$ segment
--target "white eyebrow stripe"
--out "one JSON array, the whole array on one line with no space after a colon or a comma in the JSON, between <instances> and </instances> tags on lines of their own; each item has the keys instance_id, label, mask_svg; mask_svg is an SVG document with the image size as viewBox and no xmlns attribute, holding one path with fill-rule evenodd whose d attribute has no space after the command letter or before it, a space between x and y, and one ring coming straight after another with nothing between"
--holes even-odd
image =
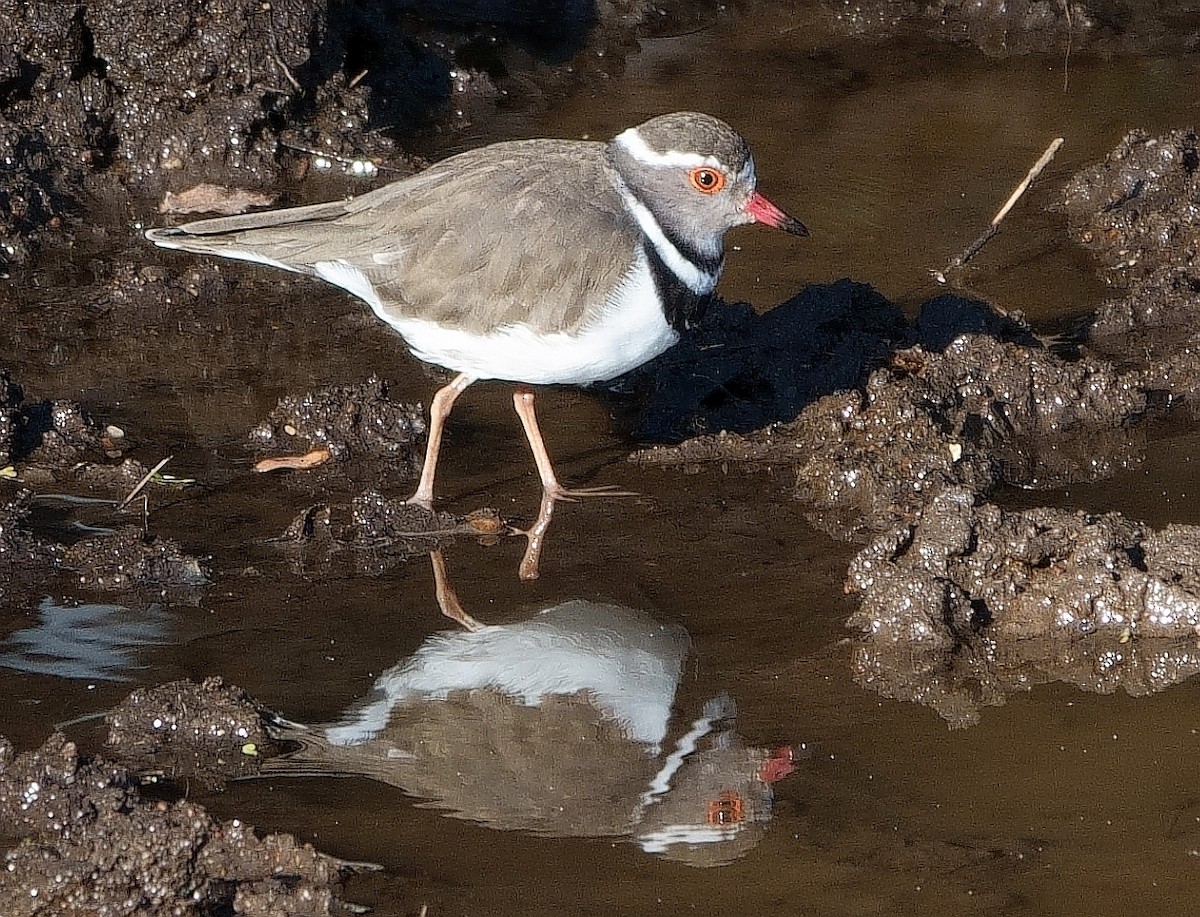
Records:
<instances>
[{"instance_id":1,"label":"white eyebrow stripe","mask_svg":"<svg viewBox=\"0 0 1200 917\"><path fill-rule=\"evenodd\" d=\"M707 166L727 172L727 168L716 157L709 155L703 156L697 153L672 150L659 152L651 148L642 137L637 128L629 128L617 136L613 141L635 159L647 165L664 166L691 167Z\"/></svg>"}]
</instances>

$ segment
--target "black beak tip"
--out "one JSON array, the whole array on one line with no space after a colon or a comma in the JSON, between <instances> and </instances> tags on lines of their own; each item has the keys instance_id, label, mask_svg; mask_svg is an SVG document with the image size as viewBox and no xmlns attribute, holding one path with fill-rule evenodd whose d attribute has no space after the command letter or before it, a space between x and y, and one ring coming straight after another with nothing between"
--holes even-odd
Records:
<instances>
[{"instance_id":1,"label":"black beak tip","mask_svg":"<svg viewBox=\"0 0 1200 917\"><path fill-rule=\"evenodd\" d=\"M781 227L784 231L797 236L806 237L810 235L809 230L804 223L797 219L789 216L786 221Z\"/></svg>"}]
</instances>

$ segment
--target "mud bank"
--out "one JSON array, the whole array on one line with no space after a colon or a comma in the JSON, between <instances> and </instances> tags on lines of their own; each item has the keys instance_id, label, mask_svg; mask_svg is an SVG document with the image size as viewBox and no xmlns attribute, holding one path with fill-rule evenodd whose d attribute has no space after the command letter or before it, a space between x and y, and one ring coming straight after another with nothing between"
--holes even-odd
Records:
<instances>
[{"instance_id":1,"label":"mud bank","mask_svg":"<svg viewBox=\"0 0 1200 917\"><path fill-rule=\"evenodd\" d=\"M1198 597L1192 572L1200 530L1179 524L1157 532L1122 517L1044 509L1013 513L987 502L1008 487L1035 490L1104 479L1137 466L1154 437L1154 421L1183 408L1194 410L1200 376L1192 319L1200 307L1200 277L1196 277L1200 164L1194 130L1181 130L1156 139L1132 132L1105 161L1074 176L1061 194L1073 238L1097 253L1102 278L1123 292L1103 305L1071 351L1041 339L1016 316L1001 316L985 304L946 295L925 304L912 326L872 335L876 312L860 318L846 286L828 289L845 303L838 314L844 340L861 342L845 365L860 368L860 382L841 392L811 398L795 418L743 436L729 431L638 452L633 460L697 471L711 464L795 468L795 496L815 526L832 535L868 543L850 567L847 586L862 602L848 625L863 635L856 649L856 676L876 691L928 703L957 726L976 721L979 707L1035 683L1060 679L1096 690L1146 692L1181 680L1195 669ZM825 330L819 320L793 332L800 340ZM702 410L691 424L705 428Z\"/></svg>"},{"instance_id":2,"label":"mud bank","mask_svg":"<svg viewBox=\"0 0 1200 917\"><path fill-rule=\"evenodd\" d=\"M1161 530L1146 529L1117 514L1096 515L1044 508L1012 513L978 501L969 490L958 488L944 491L919 512L916 522L875 540L855 558L848 572L846 588L863 602L847 624L865 635L853 654L856 681L882 694L928 704L955 726L976 723L981 706L1002 704L1006 695L1054 680L1105 693L1123 689L1133 695L1152 693L1188 678L1200 668L1200 526L1173 525Z\"/></svg>"},{"instance_id":3,"label":"mud bank","mask_svg":"<svg viewBox=\"0 0 1200 917\"><path fill-rule=\"evenodd\" d=\"M228 914L314 917L346 912L338 897L349 868L284 834L261 835L241 821L217 821L200 805L177 796L192 778L210 785L256 769L257 756L267 745L255 703L242 692L211 679L203 684L178 683L136 692L109 715L108 755L122 762L82 754L62 733L51 736L40 749L16 755L7 740L0 739L0 835L20 840L5 855L6 880L0 884L0 912L15 917L49 914ZM143 788L165 774L172 775L166 798L147 796Z\"/></svg>"},{"instance_id":4,"label":"mud bank","mask_svg":"<svg viewBox=\"0 0 1200 917\"><path fill-rule=\"evenodd\" d=\"M116 1L86 4L3 0L0 17L9 27L0 43L0 157L5 167L0 192L0 271L24 261L43 244L95 243L99 227L130 202L190 188L200 183L275 190L280 182L314 175L337 177L325 194L369 179L394 179L412 172L419 162L400 150L396 140L434 124L452 131L504 104L534 105L583 81L614 74L651 16L646 3L567 3L535 11L517 4L438 3L419 12L406 2L244 1L213 5L197 0L144 4ZM683 28L693 17L681 14L675 24Z\"/></svg>"}]
</instances>

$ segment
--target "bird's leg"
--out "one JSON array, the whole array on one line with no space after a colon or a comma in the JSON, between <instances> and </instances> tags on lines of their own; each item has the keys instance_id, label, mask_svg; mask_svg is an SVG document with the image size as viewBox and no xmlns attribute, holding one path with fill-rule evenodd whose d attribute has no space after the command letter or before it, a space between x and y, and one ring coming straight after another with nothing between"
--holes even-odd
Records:
<instances>
[{"instance_id":1,"label":"bird's leg","mask_svg":"<svg viewBox=\"0 0 1200 917\"><path fill-rule=\"evenodd\" d=\"M523 580L538 579L540 558L546 534L550 525L556 501L561 500L569 501L584 497L601 496L633 496L630 492L616 490L610 487L567 489L561 486L555 474L537 422L534 405L535 399L534 393L527 389L518 389L513 396L515 409L520 419L530 445L542 484L543 492L537 518L531 527L523 532L527 539L527 547L519 567L519 577Z\"/></svg>"},{"instance_id":2,"label":"bird's leg","mask_svg":"<svg viewBox=\"0 0 1200 917\"><path fill-rule=\"evenodd\" d=\"M449 581L444 558L440 549L436 549L430 552L435 584L435 594L439 607L444 615L457 623L469 632L479 631L483 626L480 622L472 617L462 606L455 591Z\"/></svg>"},{"instance_id":3,"label":"bird's leg","mask_svg":"<svg viewBox=\"0 0 1200 917\"><path fill-rule=\"evenodd\" d=\"M524 531L527 541L527 547L519 566L519 578L524 581L536 580L540 574L539 568L540 558L545 536L550 524L556 499L544 490L541 500L538 517L530 528Z\"/></svg>"},{"instance_id":4,"label":"bird's leg","mask_svg":"<svg viewBox=\"0 0 1200 917\"><path fill-rule=\"evenodd\" d=\"M454 403L463 390L475 380L463 372L436 393L430 404L430 417L425 458L420 479L416 490L406 502L422 506L427 509L432 509L434 479L444 425Z\"/></svg>"},{"instance_id":5,"label":"bird's leg","mask_svg":"<svg viewBox=\"0 0 1200 917\"><path fill-rule=\"evenodd\" d=\"M553 500L561 500L572 501L583 497L606 496L636 496L631 492L617 490L609 485L589 488L568 489L561 486L555 474L537 422L534 404L535 396L532 390L520 388L513 395L514 407L520 419L533 454L545 496Z\"/></svg>"}]
</instances>

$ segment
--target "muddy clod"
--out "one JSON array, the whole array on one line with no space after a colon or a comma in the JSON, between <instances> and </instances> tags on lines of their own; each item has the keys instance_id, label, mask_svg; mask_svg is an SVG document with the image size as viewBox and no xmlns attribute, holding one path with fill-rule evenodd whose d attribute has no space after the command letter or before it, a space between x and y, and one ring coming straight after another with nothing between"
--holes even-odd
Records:
<instances>
[{"instance_id":1,"label":"muddy clod","mask_svg":"<svg viewBox=\"0 0 1200 917\"><path fill-rule=\"evenodd\" d=\"M670 448L661 447L641 455L641 460L684 465L729 461L797 468L797 495L812 507L814 523L836 537L850 538L885 530L916 513L943 489L962 486L981 493L1001 482L1037 487L1102 478L1139 460L1138 437L1124 428L1148 411L1148 399L1137 373L1122 374L1107 362L1085 359L1070 364L1042 348L998 339L985 334L965 334L952 338L942 352L920 345L893 353L890 365L873 372L863 388L826 395L803 409L795 419L746 436L724 435L700 437ZM925 322L931 333L945 334L941 322Z\"/></svg>"},{"instance_id":2,"label":"muddy clod","mask_svg":"<svg viewBox=\"0 0 1200 917\"><path fill-rule=\"evenodd\" d=\"M78 574L80 584L88 588L116 591L140 587L193 587L208 583L208 574L201 561L185 553L174 540L148 535L138 526L125 526L109 535L87 538L67 548L63 555L62 566Z\"/></svg>"},{"instance_id":3,"label":"muddy clod","mask_svg":"<svg viewBox=\"0 0 1200 917\"><path fill-rule=\"evenodd\" d=\"M1101 266L1101 277L1108 283L1125 288L1125 294L1103 303L1090 329L1091 342L1102 351L1132 362L1166 357L1183 348L1200 304L1200 183L1200 142L1194 129L1181 129L1159 137L1133 130L1103 161L1076 174L1063 190L1062 198L1073 238L1095 254Z\"/></svg>"},{"instance_id":4,"label":"muddy clod","mask_svg":"<svg viewBox=\"0 0 1200 917\"><path fill-rule=\"evenodd\" d=\"M105 717L109 729L106 747L125 765L136 770L163 771L175 781L197 779L210 788L220 787L226 780L258 772L258 752L267 747L267 736L261 725L260 705L243 690L226 684L218 677L210 677L200 684L186 680L135 690Z\"/></svg>"},{"instance_id":5,"label":"muddy clod","mask_svg":"<svg viewBox=\"0 0 1200 917\"><path fill-rule=\"evenodd\" d=\"M0 834L24 839L5 854L5 881L0 884L0 912L10 917L56 914L173 914L198 917L218 913L264 917L291 915L318 917L340 912L337 896L343 879L339 863L283 834L258 837L253 828L236 820L222 823L209 816L202 806L188 801L153 802L142 799L133 776L123 768L98 758L80 756L73 742L56 733L39 750L16 756L7 740L0 739Z\"/></svg>"},{"instance_id":6,"label":"muddy clod","mask_svg":"<svg viewBox=\"0 0 1200 917\"><path fill-rule=\"evenodd\" d=\"M335 566L345 565L358 574L375 575L413 558L445 546L460 536L493 536L505 528L494 511L480 510L465 518L441 511L433 511L369 490L360 494L348 503L325 503L314 505L298 515L282 536L293 570L309 574L328 572Z\"/></svg>"},{"instance_id":7,"label":"muddy clod","mask_svg":"<svg viewBox=\"0 0 1200 917\"><path fill-rule=\"evenodd\" d=\"M319 450L327 451L331 466L356 460L368 460L372 467L371 473L377 480L379 463L384 462L405 479L415 477L425 428L422 409L417 405L393 401L389 398L387 384L374 377L360 384L334 386L314 392L282 398L266 420L251 431L248 441L255 453L269 460L311 454ZM344 468L333 473L345 476Z\"/></svg>"},{"instance_id":8,"label":"muddy clod","mask_svg":"<svg viewBox=\"0 0 1200 917\"><path fill-rule=\"evenodd\" d=\"M861 606L847 624L864 635L856 647L854 667L857 680L881 693L929 704L953 724L966 726L978 718L978 706L1001 703L1008 694L1046 681L1066 681L1090 690L1110 692L1120 687L1135 695L1159 690L1200 670L1196 636L1200 621L1200 527L1175 525L1161 531L1149 530L1115 513L1100 515L1047 508L1010 512L977 500L968 490L957 488L944 491L921 512L915 522L877 538L853 559L846 588L860 596Z\"/></svg>"}]
</instances>

